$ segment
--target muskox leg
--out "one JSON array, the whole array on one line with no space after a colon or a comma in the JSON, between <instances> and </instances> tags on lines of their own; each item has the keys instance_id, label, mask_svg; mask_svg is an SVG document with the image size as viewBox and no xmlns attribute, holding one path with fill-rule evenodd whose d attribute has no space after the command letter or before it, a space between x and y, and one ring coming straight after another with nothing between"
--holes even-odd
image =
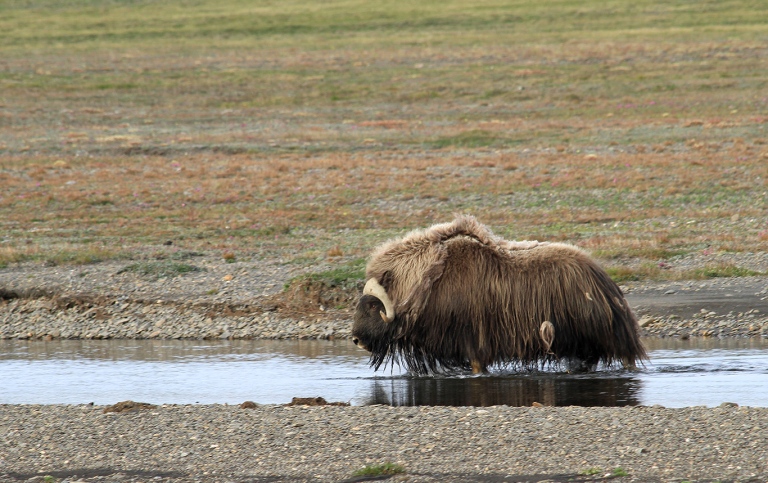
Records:
<instances>
[{"instance_id":1,"label":"muskox leg","mask_svg":"<svg viewBox=\"0 0 768 483\"><path fill-rule=\"evenodd\" d=\"M479 361L475 360L471 360L472 373L475 374L487 373L487 367Z\"/></svg>"},{"instance_id":2,"label":"muskox leg","mask_svg":"<svg viewBox=\"0 0 768 483\"><path fill-rule=\"evenodd\" d=\"M597 361L584 360L576 357L569 357L566 361L566 368L568 373L581 373L594 372L597 367Z\"/></svg>"},{"instance_id":3,"label":"muskox leg","mask_svg":"<svg viewBox=\"0 0 768 483\"><path fill-rule=\"evenodd\" d=\"M630 359L626 357L622 358L622 365L624 369L631 370L636 370L637 368L636 364Z\"/></svg>"}]
</instances>

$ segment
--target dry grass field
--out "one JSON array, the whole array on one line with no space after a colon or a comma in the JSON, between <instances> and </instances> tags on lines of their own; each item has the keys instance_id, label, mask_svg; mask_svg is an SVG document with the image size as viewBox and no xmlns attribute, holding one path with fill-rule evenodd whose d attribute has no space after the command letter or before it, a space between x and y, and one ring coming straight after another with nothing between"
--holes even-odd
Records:
<instances>
[{"instance_id":1,"label":"dry grass field","mask_svg":"<svg viewBox=\"0 0 768 483\"><path fill-rule=\"evenodd\" d=\"M336 265L356 267L376 243L410 229L452 219L453 213L470 213L508 238L570 241L593 252L617 279L680 278L756 274L755 269L719 261L718 254L768 253L768 11L751 1L533 1L510 0L402 2L350 0L314 1L80 1L12 0L0 3L0 267L21 263L80 264L112 259L171 258L181 252L200 252L232 260L277 259L307 267ZM676 261L690 256L700 261L697 269L679 268Z\"/></svg>"}]
</instances>

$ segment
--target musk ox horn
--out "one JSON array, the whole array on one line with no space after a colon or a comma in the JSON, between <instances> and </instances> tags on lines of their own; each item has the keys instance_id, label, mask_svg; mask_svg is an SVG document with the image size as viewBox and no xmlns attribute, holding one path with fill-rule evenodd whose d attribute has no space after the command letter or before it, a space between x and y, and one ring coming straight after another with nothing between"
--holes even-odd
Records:
<instances>
[{"instance_id":1,"label":"musk ox horn","mask_svg":"<svg viewBox=\"0 0 768 483\"><path fill-rule=\"evenodd\" d=\"M375 278L372 278L367 281L363 291L363 295L370 295L376 297L383 303L386 312L380 312L382 318L385 322L389 323L393 321L395 317L395 311L391 301L385 290Z\"/></svg>"}]
</instances>

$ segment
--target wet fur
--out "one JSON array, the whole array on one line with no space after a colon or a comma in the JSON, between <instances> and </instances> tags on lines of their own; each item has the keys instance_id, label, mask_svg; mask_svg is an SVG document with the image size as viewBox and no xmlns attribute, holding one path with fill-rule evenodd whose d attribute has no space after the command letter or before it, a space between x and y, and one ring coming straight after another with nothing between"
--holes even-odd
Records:
<instances>
[{"instance_id":1,"label":"wet fur","mask_svg":"<svg viewBox=\"0 0 768 483\"><path fill-rule=\"evenodd\" d=\"M567 244L508 241L498 237L470 216L460 216L453 222L410 233L402 239L385 243L374 251L366 269L366 279L377 278L395 305L396 319L387 325L377 312L383 307L376 297L364 296L359 303L352 332L371 352L371 364L377 369L383 364L396 361L415 373L426 373L510 364L528 367L561 361L581 361L592 367L599 362L609 365L619 362L629 368L647 355L639 340L637 323L619 287L591 258L578 248ZM551 321L555 336L542 337L542 324Z\"/></svg>"}]
</instances>

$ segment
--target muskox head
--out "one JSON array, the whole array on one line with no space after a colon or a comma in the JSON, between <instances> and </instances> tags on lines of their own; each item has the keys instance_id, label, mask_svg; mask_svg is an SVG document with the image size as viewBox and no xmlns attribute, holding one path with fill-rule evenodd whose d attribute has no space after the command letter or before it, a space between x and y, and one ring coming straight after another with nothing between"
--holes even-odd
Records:
<instances>
[{"instance_id":1,"label":"muskox head","mask_svg":"<svg viewBox=\"0 0 768 483\"><path fill-rule=\"evenodd\" d=\"M363 295L359 301L355 312L352 330L352 341L359 347L373 353L378 353L385 349L391 339L393 331L393 323L396 316L393 305L385 290L375 278L371 278L366 284L363 291Z\"/></svg>"}]
</instances>

